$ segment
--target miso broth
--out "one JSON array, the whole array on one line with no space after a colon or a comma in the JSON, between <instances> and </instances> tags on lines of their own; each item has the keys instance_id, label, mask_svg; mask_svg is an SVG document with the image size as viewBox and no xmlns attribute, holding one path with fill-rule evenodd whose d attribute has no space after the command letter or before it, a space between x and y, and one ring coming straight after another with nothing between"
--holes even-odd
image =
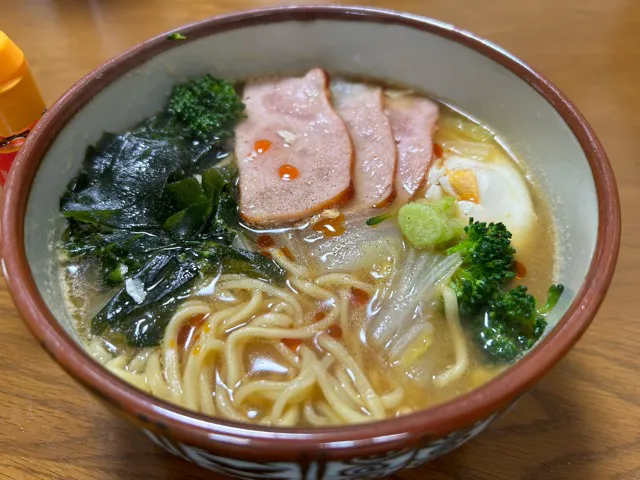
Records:
<instances>
[{"instance_id":1,"label":"miso broth","mask_svg":"<svg viewBox=\"0 0 640 480\"><path fill-rule=\"evenodd\" d=\"M90 353L109 370L141 390L183 407L226 419L276 426L325 426L372 421L425 409L482 385L526 353L546 329L545 297L554 281L556 242L553 218L546 197L519 159L511 158L490 129L443 104L413 93L390 90L386 86L339 80L340 91L330 95L327 75L315 68L304 77L255 79L240 87L206 76L175 88L164 111L124 134L110 136L89 152L87 164L60 201L69 225L60 245L61 271L69 308ZM220 116L202 119L201 105L213 105ZM182 111L185 92L191 95L191 110ZM550 291L551 305L563 289L554 285ZM492 254L504 264L486 266ZM372 185L366 196L356 189ZM528 292L511 290L526 284Z\"/></svg>"}]
</instances>

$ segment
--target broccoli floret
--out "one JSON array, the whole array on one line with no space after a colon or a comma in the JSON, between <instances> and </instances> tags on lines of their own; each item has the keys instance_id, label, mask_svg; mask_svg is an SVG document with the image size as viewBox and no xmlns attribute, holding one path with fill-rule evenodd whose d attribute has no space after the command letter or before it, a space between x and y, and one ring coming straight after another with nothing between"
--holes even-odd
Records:
<instances>
[{"instance_id":1,"label":"broccoli floret","mask_svg":"<svg viewBox=\"0 0 640 480\"><path fill-rule=\"evenodd\" d=\"M539 338L546 326L546 316L556 305L564 289L563 284L549 286L545 305L538 309L534 296L529 293L526 286L520 285L506 292L497 291L489 305L488 314L490 322L500 321L520 330L524 334L530 337Z\"/></svg>"},{"instance_id":2,"label":"broccoli floret","mask_svg":"<svg viewBox=\"0 0 640 480\"><path fill-rule=\"evenodd\" d=\"M511 361L530 348L540 336L546 326L546 319L537 311L535 298L528 292L527 287L520 285L507 292L498 289L494 294L488 308L482 317L483 325L480 338L482 351L495 361L506 362Z\"/></svg>"},{"instance_id":3,"label":"broccoli floret","mask_svg":"<svg viewBox=\"0 0 640 480\"><path fill-rule=\"evenodd\" d=\"M477 318L475 327L477 338L484 353L495 361L502 362L510 362L533 346L543 333L547 325L546 316L556 304L564 289L563 285L552 285L549 289L545 306L538 310L535 298L528 292L527 287L520 285L506 292L497 289L486 311L483 315Z\"/></svg>"},{"instance_id":4,"label":"broccoli floret","mask_svg":"<svg viewBox=\"0 0 640 480\"><path fill-rule=\"evenodd\" d=\"M518 357L524 351L524 347L522 343L523 337L514 336L512 331L502 323L498 322L493 324L486 324L480 323L473 331L475 339L483 353L491 360L496 363L507 363Z\"/></svg>"},{"instance_id":5,"label":"broccoli floret","mask_svg":"<svg viewBox=\"0 0 640 480\"><path fill-rule=\"evenodd\" d=\"M515 249L511 245L511 234L504 224L477 222L472 219L465 229L466 237L454 246L447 249L446 254L460 254L462 263L449 282L457 297L460 316L473 340L490 360L496 363L504 363L512 361L534 345L544 331L547 325L546 316L555 306L564 289L563 285L552 285L549 289L546 302L542 308L538 308L535 297L528 292L527 286L521 285L507 291L503 290L504 285L515 277L514 266Z\"/></svg>"},{"instance_id":6,"label":"broccoli floret","mask_svg":"<svg viewBox=\"0 0 640 480\"><path fill-rule=\"evenodd\" d=\"M188 129L193 137L204 140L224 140L232 136L234 127L244 114L245 106L231 84L224 80L214 78L208 74L201 78L192 80L174 87L170 96L167 110L172 115Z\"/></svg>"},{"instance_id":7,"label":"broccoli floret","mask_svg":"<svg viewBox=\"0 0 640 480\"><path fill-rule=\"evenodd\" d=\"M457 295L460 312L462 316L474 315L478 313L489 304L495 291L508 281L514 278L513 261L514 250L510 243L511 235L503 223L490 223L478 222L470 219L469 225L463 229L467 236L454 246L447 249L445 253L450 254L459 253L462 259L462 264L452 276L451 285Z\"/></svg>"},{"instance_id":8,"label":"broccoli floret","mask_svg":"<svg viewBox=\"0 0 640 480\"><path fill-rule=\"evenodd\" d=\"M539 315L536 307L536 300L528 291L527 286L520 285L507 292L497 291L490 303L487 313L489 323L502 322L528 335L532 335L534 330L534 326Z\"/></svg>"}]
</instances>

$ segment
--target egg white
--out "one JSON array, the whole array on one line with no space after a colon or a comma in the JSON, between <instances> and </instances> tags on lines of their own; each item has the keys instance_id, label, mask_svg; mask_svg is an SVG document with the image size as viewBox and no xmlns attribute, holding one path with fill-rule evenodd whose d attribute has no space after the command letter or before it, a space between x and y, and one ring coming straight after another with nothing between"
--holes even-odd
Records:
<instances>
[{"instance_id":1,"label":"egg white","mask_svg":"<svg viewBox=\"0 0 640 480\"><path fill-rule=\"evenodd\" d=\"M461 199L457 200L459 214L466 224L471 217L478 221L491 222L503 222L512 234L512 244L518 250L526 248L531 231L538 221L527 184L522 174L512 162L503 155L498 153L484 159L470 158L456 155L448 156L437 161L430 169L426 197L434 200L446 195L459 198L449 178L450 173L457 170L470 170L476 176L478 203Z\"/></svg>"}]
</instances>

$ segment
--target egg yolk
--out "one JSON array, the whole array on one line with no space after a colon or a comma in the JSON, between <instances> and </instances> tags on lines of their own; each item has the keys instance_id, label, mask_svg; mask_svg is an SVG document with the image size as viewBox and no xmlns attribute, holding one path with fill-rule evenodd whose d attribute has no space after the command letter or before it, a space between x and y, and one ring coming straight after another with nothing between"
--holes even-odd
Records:
<instances>
[{"instance_id":1,"label":"egg yolk","mask_svg":"<svg viewBox=\"0 0 640 480\"><path fill-rule=\"evenodd\" d=\"M469 169L462 169L460 170L454 170L447 173L447 177L458 199L461 200L470 201L474 203L479 203L479 194L477 180L474 172Z\"/></svg>"}]
</instances>

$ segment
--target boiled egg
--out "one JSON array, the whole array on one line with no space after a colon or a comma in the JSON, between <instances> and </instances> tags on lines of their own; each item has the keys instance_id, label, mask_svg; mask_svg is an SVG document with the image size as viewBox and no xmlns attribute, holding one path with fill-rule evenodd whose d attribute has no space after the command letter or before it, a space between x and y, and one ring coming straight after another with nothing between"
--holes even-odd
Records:
<instances>
[{"instance_id":1,"label":"boiled egg","mask_svg":"<svg viewBox=\"0 0 640 480\"><path fill-rule=\"evenodd\" d=\"M503 222L512 234L512 244L518 250L525 248L532 229L538 221L527 184L521 173L513 163L503 154L496 153L489 158L480 159L457 155L446 156L435 163L430 169L426 197L435 200L445 195L457 198L458 211L466 224L471 216L476 221L492 222Z\"/></svg>"}]
</instances>

